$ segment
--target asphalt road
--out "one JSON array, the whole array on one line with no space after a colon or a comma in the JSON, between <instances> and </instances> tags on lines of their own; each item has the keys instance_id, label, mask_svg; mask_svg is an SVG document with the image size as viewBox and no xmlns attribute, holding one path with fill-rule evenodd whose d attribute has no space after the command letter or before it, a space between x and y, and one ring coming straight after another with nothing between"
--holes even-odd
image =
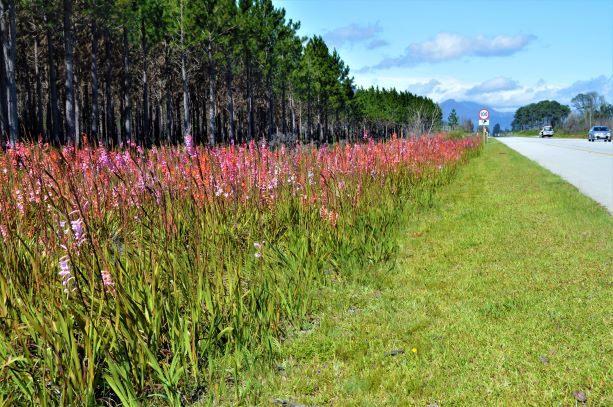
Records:
<instances>
[{"instance_id":1,"label":"asphalt road","mask_svg":"<svg viewBox=\"0 0 613 407\"><path fill-rule=\"evenodd\" d=\"M554 173L559 175L567 181L575 186L582 192L607 208L609 212L613 215L613 143L600 141L590 142L585 139L571 139L512 137L501 137L496 139L505 144Z\"/></svg>"}]
</instances>

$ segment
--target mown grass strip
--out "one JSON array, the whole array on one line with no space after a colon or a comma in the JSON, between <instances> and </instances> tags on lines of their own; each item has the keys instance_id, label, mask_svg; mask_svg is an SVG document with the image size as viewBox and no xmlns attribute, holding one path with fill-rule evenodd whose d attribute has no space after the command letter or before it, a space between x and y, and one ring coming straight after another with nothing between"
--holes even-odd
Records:
<instances>
[{"instance_id":1,"label":"mown grass strip","mask_svg":"<svg viewBox=\"0 0 613 407\"><path fill-rule=\"evenodd\" d=\"M266 404L275 399L308 405L575 405L584 393L590 405L612 405L613 327L613 220L606 211L563 180L499 143L490 142L482 155L462 169L453 183L441 189L431 209L407 212L401 216L411 216L396 266L368 272L327 288L321 295L326 300L314 327L293 335L283 346L283 355L275 369L258 372L243 380L252 387L250 404Z\"/></svg>"}]
</instances>

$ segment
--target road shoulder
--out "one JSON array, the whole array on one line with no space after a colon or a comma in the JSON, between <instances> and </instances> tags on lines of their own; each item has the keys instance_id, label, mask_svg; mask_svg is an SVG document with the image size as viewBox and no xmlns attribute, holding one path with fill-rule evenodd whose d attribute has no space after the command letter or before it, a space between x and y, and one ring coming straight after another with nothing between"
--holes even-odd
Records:
<instances>
[{"instance_id":1,"label":"road shoulder","mask_svg":"<svg viewBox=\"0 0 613 407\"><path fill-rule=\"evenodd\" d=\"M613 221L607 212L563 180L501 144L491 142L483 154L464 167L452 184L441 189L433 208L414 213L405 234L396 268L379 270L348 282L328 287L321 295L329 300L310 326L283 343L281 358L273 369L261 370L246 380L252 388L251 404L265 404L275 399L308 405L423 405L491 405L574 404L573 390L585 391L590 403L605 405L613 403L613 394L606 384L611 382L610 332L613 303L610 295L613 245Z\"/></svg>"}]
</instances>

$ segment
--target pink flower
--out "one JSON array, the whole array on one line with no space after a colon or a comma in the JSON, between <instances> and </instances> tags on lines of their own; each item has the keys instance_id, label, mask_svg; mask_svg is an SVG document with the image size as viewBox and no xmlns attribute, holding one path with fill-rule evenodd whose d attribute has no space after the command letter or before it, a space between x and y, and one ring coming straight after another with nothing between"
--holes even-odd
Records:
<instances>
[{"instance_id":1,"label":"pink flower","mask_svg":"<svg viewBox=\"0 0 613 407\"><path fill-rule=\"evenodd\" d=\"M261 251L263 248L263 241L262 243L258 242L254 242L254 246L256 250L255 257L259 259L260 257L261 259L262 255Z\"/></svg>"},{"instance_id":2,"label":"pink flower","mask_svg":"<svg viewBox=\"0 0 613 407\"><path fill-rule=\"evenodd\" d=\"M85 232L83 226L83 222L80 218L75 221L71 221L71 227L73 231L75 239L76 240L78 245L80 245L83 243L85 236Z\"/></svg>"},{"instance_id":3,"label":"pink flower","mask_svg":"<svg viewBox=\"0 0 613 407\"><path fill-rule=\"evenodd\" d=\"M108 271L104 270L101 273L104 287L107 291L112 293L115 292L115 285L111 275Z\"/></svg>"},{"instance_id":4,"label":"pink flower","mask_svg":"<svg viewBox=\"0 0 613 407\"><path fill-rule=\"evenodd\" d=\"M190 156L195 156L195 150L193 144L193 139L191 134L186 134L188 135L185 135L184 139L186 150Z\"/></svg>"},{"instance_id":5,"label":"pink flower","mask_svg":"<svg viewBox=\"0 0 613 407\"><path fill-rule=\"evenodd\" d=\"M70 263L68 256L64 256L60 258L59 263L60 272L58 274L62 279L62 284L64 287L64 292L68 294L69 292L74 290L70 290L72 283L71 283L74 278L71 274L71 270Z\"/></svg>"}]
</instances>

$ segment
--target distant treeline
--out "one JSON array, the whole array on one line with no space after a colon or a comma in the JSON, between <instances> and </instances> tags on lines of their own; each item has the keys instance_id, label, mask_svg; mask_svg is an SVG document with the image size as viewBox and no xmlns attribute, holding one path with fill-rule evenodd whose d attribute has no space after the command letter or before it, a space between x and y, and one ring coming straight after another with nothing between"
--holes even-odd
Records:
<instances>
[{"instance_id":1,"label":"distant treeline","mask_svg":"<svg viewBox=\"0 0 613 407\"><path fill-rule=\"evenodd\" d=\"M512 123L512 127L514 131L524 130L536 128L545 125L551 125L555 127L567 117L570 112L570 107L563 105L556 101L545 100L537 103L533 103L519 108L515 113L514 119Z\"/></svg>"},{"instance_id":2,"label":"distant treeline","mask_svg":"<svg viewBox=\"0 0 613 407\"><path fill-rule=\"evenodd\" d=\"M516 111L512 125L514 131L529 130L538 128L545 125L551 125L555 127L561 126L571 131L577 131L584 130L598 123L602 124L609 123L613 120L613 106L606 101L604 97L595 92L577 94L571 101L572 106L576 109L576 113L572 113L569 106L563 105L556 101L551 101L547 100L531 104L521 107Z\"/></svg>"},{"instance_id":3,"label":"distant treeline","mask_svg":"<svg viewBox=\"0 0 613 407\"><path fill-rule=\"evenodd\" d=\"M54 144L81 143L84 134L93 142L116 146L129 141L144 146L180 142L190 133L196 142L211 144L270 139L277 135L308 141L330 142L339 138L354 139L366 131L372 136L384 136L392 130L399 133L428 131L440 124L440 108L429 99L394 90L356 89L348 67L335 50L330 50L321 37L306 39L298 36L299 23L287 18L284 9L274 7L271 0L1 0L0 5L0 27L3 50L1 54L0 85L5 91L0 93L0 137L3 145L26 139L40 140Z\"/></svg>"}]
</instances>

